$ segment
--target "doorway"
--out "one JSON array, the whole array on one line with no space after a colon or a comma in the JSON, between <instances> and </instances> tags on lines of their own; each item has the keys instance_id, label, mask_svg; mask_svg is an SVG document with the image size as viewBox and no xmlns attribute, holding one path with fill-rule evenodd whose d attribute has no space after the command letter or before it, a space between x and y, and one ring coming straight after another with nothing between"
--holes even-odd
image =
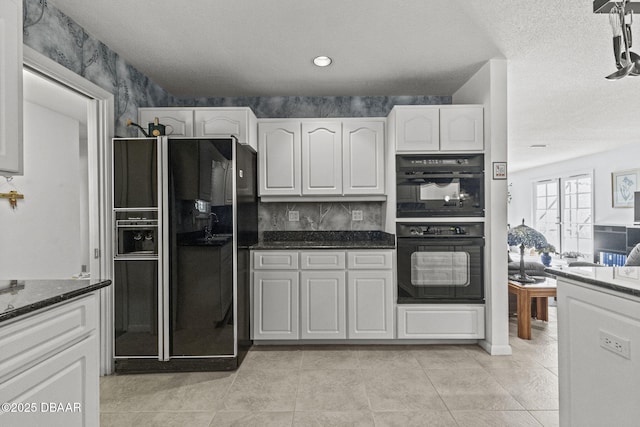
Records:
<instances>
[{"instance_id":1,"label":"doorway","mask_svg":"<svg viewBox=\"0 0 640 427\"><path fill-rule=\"evenodd\" d=\"M111 230L111 206L109 178L111 159L109 143L114 133L114 99L113 94L103 89L31 48L25 45L23 49L23 59L24 69L49 85L50 89L60 91L75 100L74 104L78 110L75 114L83 114L79 111L84 109L86 120L84 126L79 123L83 120L76 120L78 136L77 150L74 156L69 156L77 166L77 182L74 188L77 199L78 222L81 226L76 228L80 249L77 256L77 271L82 274L82 264L92 278L111 279L112 273L108 256L112 253ZM100 367L102 376L113 372L112 342L112 286L99 290L100 302ZM50 220L53 212L64 212L68 208L60 204L54 199L44 211L40 212L34 224L40 221L46 223L49 228L56 227L54 220ZM36 106L36 110L40 108L48 109L54 113L49 117L65 117L72 113L59 111L64 102L57 98L52 109L51 106ZM66 161L54 165L54 173L62 173ZM37 128L41 124L36 121L30 125ZM29 173L25 163L25 178ZM45 133L44 140L48 139L49 135Z\"/></svg>"},{"instance_id":2,"label":"doorway","mask_svg":"<svg viewBox=\"0 0 640 427\"><path fill-rule=\"evenodd\" d=\"M23 71L24 176L14 176L8 184L26 195L26 199L13 211L1 210L2 216L12 216L12 226L5 230L4 244L0 245L0 255L6 264L3 268L8 277L27 277L37 279L63 279L87 277L91 274L100 275L100 265L90 253L90 247L96 244L89 231L94 228L97 219L89 216L89 195L97 193L95 187L90 189L87 134L88 103L94 101L26 68Z\"/></svg>"},{"instance_id":3,"label":"doorway","mask_svg":"<svg viewBox=\"0 0 640 427\"><path fill-rule=\"evenodd\" d=\"M593 175L589 172L534 182L533 194L534 218L534 228L542 233L550 244L555 246L558 252L577 252L590 259L593 255Z\"/></svg>"}]
</instances>

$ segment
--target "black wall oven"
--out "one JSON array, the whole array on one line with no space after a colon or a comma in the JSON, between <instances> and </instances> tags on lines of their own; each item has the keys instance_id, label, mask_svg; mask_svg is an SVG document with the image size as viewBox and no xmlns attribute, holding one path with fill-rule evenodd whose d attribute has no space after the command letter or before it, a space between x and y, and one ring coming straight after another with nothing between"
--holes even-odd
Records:
<instances>
[{"instance_id":1,"label":"black wall oven","mask_svg":"<svg viewBox=\"0 0 640 427\"><path fill-rule=\"evenodd\" d=\"M440 303L484 303L483 265L484 261L484 225L480 223L397 223L397 264L398 304Z\"/></svg>"},{"instance_id":2,"label":"black wall oven","mask_svg":"<svg viewBox=\"0 0 640 427\"><path fill-rule=\"evenodd\" d=\"M485 206L484 197L484 156L480 154L436 154L432 155L396 155L396 174L397 218L459 217L484 217Z\"/></svg>"}]
</instances>

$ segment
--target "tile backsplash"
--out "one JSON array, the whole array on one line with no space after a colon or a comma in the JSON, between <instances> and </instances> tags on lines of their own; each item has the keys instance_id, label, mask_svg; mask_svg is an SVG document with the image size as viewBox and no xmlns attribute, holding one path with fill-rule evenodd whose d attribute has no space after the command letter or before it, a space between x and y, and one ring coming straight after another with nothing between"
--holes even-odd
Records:
<instances>
[{"instance_id":1,"label":"tile backsplash","mask_svg":"<svg viewBox=\"0 0 640 427\"><path fill-rule=\"evenodd\" d=\"M259 232L268 231L332 231L355 230L384 230L384 202L315 202L275 203L259 203L258 214ZM353 221L353 211L362 211L362 220ZM295 218L297 212L298 221L290 220L290 211L294 213L291 217ZM355 212L357 217L359 213Z\"/></svg>"}]
</instances>

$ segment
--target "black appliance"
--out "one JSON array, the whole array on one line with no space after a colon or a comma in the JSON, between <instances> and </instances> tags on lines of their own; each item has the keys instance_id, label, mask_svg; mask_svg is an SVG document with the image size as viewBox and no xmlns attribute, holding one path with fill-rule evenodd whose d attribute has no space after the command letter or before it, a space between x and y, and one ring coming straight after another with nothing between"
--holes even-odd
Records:
<instances>
[{"instance_id":1,"label":"black appliance","mask_svg":"<svg viewBox=\"0 0 640 427\"><path fill-rule=\"evenodd\" d=\"M115 257L142 256L157 256L158 252L158 227L157 212L144 212L129 211L116 213L116 252Z\"/></svg>"},{"instance_id":2,"label":"black appliance","mask_svg":"<svg viewBox=\"0 0 640 427\"><path fill-rule=\"evenodd\" d=\"M484 260L484 223L397 223L397 279L399 304L435 303L484 303L484 296L483 264Z\"/></svg>"},{"instance_id":3,"label":"black appliance","mask_svg":"<svg viewBox=\"0 0 640 427\"><path fill-rule=\"evenodd\" d=\"M257 203L256 153L233 138L175 138L163 136L156 138L113 139L114 245L114 350L116 372L136 372L226 370L237 368L251 345L249 325L249 247L257 242Z\"/></svg>"},{"instance_id":4,"label":"black appliance","mask_svg":"<svg viewBox=\"0 0 640 427\"><path fill-rule=\"evenodd\" d=\"M397 218L456 217L484 217L485 206L484 185L484 156L480 154L436 154L432 155L396 155Z\"/></svg>"}]
</instances>

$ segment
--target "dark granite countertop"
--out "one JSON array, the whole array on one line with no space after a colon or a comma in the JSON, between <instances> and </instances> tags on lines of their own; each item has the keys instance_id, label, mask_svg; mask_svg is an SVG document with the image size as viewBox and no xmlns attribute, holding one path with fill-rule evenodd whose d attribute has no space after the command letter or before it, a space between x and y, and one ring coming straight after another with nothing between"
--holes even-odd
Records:
<instances>
[{"instance_id":1,"label":"dark granite countertop","mask_svg":"<svg viewBox=\"0 0 640 427\"><path fill-rule=\"evenodd\" d=\"M546 268L545 271L558 277L566 278L630 295L640 298L640 267L595 267L591 266L579 267L570 267L562 266Z\"/></svg>"},{"instance_id":2,"label":"dark granite countertop","mask_svg":"<svg viewBox=\"0 0 640 427\"><path fill-rule=\"evenodd\" d=\"M0 322L8 320L31 312L96 290L111 284L111 280L87 279L54 279L52 280L0 280Z\"/></svg>"},{"instance_id":3,"label":"dark granite countertop","mask_svg":"<svg viewBox=\"0 0 640 427\"><path fill-rule=\"evenodd\" d=\"M250 248L252 249L395 249L395 235L380 231L264 231L262 240Z\"/></svg>"}]
</instances>

